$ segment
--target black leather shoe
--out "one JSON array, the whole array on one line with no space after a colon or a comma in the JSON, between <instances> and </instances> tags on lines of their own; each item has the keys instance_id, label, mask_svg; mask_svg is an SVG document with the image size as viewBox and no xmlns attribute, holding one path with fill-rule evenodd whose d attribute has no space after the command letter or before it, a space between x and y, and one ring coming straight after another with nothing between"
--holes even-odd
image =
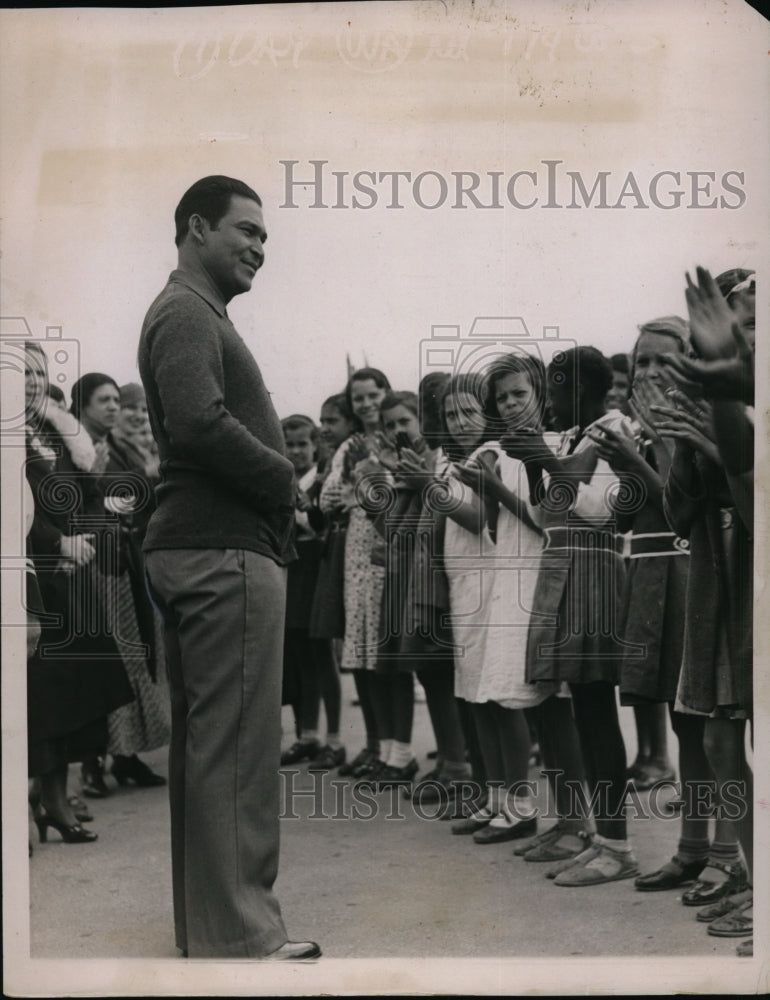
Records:
<instances>
[{"instance_id":1,"label":"black leather shoe","mask_svg":"<svg viewBox=\"0 0 770 1000\"><path fill-rule=\"evenodd\" d=\"M345 763L346 757L346 749L342 746L334 748L327 745L322 747L317 756L308 764L308 771L326 771L331 770Z\"/></svg>"},{"instance_id":2,"label":"black leather shoe","mask_svg":"<svg viewBox=\"0 0 770 1000\"><path fill-rule=\"evenodd\" d=\"M268 961L304 961L316 959L322 956L322 952L320 946L314 942L295 942L287 941L275 951L265 956L263 960Z\"/></svg>"},{"instance_id":3,"label":"black leather shoe","mask_svg":"<svg viewBox=\"0 0 770 1000\"><path fill-rule=\"evenodd\" d=\"M280 761L281 766L285 766L296 763L313 760L317 756L321 749L319 740L303 741L298 740L288 749L281 754Z\"/></svg>"},{"instance_id":4,"label":"black leather shoe","mask_svg":"<svg viewBox=\"0 0 770 1000\"><path fill-rule=\"evenodd\" d=\"M706 859L684 863L674 857L660 869L652 873L638 877L634 883L636 889L642 891L662 891L677 888L698 878L706 865Z\"/></svg>"},{"instance_id":5,"label":"black leather shoe","mask_svg":"<svg viewBox=\"0 0 770 1000\"><path fill-rule=\"evenodd\" d=\"M707 874L709 867L721 870L727 874L727 879L720 882L701 878L689 889L682 894L682 903L687 906L700 906L713 903L725 896L734 894L744 890L748 885L748 877L746 869L739 860L731 864L709 860L703 871Z\"/></svg>"},{"instance_id":6,"label":"black leather shoe","mask_svg":"<svg viewBox=\"0 0 770 1000\"><path fill-rule=\"evenodd\" d=\"M147 764L135 755L130 756L114 755L111 773L121 787L126 785L130 781L139 787L151 787L162 786L166 784L166 779L152 771Z\"/></svg>"}]
</instances>

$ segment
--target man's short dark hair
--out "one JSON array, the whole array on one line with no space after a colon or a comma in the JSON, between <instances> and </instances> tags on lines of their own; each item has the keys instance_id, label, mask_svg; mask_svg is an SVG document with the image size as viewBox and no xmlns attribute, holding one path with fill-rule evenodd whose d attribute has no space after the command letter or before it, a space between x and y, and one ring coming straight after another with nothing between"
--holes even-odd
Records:
<instances>
[{"instance_id":1,"label":"man's short dark hair","mask_svg":"<svg viewBox=\"0 0 770 1000\"><path fill-rule=\"evenodd\" d=\"M261 207L262 203L257 193L242 181L222 175L211 175L198 180L185 192L175 211L175 221L176 231L175 242L178 247L189 231L189 220L191 215L198 214L208 222L214 230L228 210L233 195L244 197L253 200Z\"/></svg>"}]
</instances>

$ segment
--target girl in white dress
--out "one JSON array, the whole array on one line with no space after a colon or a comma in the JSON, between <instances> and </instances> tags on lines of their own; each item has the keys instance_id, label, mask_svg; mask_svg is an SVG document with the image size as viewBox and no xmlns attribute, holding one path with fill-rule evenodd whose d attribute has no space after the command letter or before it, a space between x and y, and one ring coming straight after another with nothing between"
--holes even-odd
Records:
<instances>
[{"instance_id":1,"label":"girl in white dress","mask_svg":"<svg viewBox=\"0 0 770 1000\"><path fill-rule=\"evenodd\" d=\"M484 560L487 568L481 570L485 619L480 638L480 655L458 670L462 682L457 686L462 696L471 701L487 775L488 799L486 807L455 826L455 832L473 833L476 844L486 844L530 836L538 826L527 783L531 744L530 731L523 709L540 704L554 692L555 684L531 684L525 680L527 639L533 596L539 569L542 543L539 531L527 511L528 481L524 464L503 454L495 441L476 450L467 464L456 467L459 478L476 493L486 513ZM528 355L509 354L492 365L485 387L488 414L499 430L541 422L544 375L541 363Z\"/></svg>"}]
</instances>

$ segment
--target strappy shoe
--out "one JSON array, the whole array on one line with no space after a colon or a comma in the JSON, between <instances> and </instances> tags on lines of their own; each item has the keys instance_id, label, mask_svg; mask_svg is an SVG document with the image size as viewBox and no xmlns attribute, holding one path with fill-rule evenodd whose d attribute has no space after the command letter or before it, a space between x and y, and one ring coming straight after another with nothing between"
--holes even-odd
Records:
<instances>
[{"instance_id":1,"label":"strappy shoe","mask_svg":"<svg viewBox=\"0 0 770 1000\"><path fill-rule=\"evenodd\" d=\"M78 823L72 824L67 824L57 819L42 809L35 817L34 821L38 829L40 843L47 843L48 826L57 830L65 843L90 843L97 840L97 834L87 830Z\"/></svg>"},{"instance_id":2,"label":"strappy shoe","mask_svg":"<svg viewBox=\"0 0 770 1000\"><path fill-rule=\"evenodd\" d=\"M542 833L535 836L526 843L521 845L514 849L513 854L516 856L522 856L539 845L549 843L559 839L563 831L559 820L555 825Z\"/></svg>"},{"instance_id":3,"label":"strappy shoe","mask_svg":"<svg viewBox=\"0 0 770 1000\"><path fill-rule=\"evenodd\" d=\"M715 902L723 897L742 891L748 887L748 874L743 864L739 861L731 863L709 860L702 873L707 873L709 868L721 870L729 876L723 881L719 882L702 877L689 889L682 894L682 903L686 906L701 906Z\"/></svg>"},{"instance_id":4,"label":"strappy shoe","mask_svg":"<svg viewBox=\"0 0 770 1000\"><path fill-rule=\"evenodd\" d=\"M569 868L558 875L554 880L554 884L563 887L579 887L603 884L636 876L640 871L635 857L631 851L617 851L605 844L595 844L596 850L594 856Z\"/></svg>"},{"instance_id":5,"label":"strappy shoe","mask_svg":"<svg viewBox=\"0 0 770 1000\"><path fill-rule=\"evenodd\" d=\"M576 864L595 856L596 852L593 841L592 835L582 830L578 835L584 843L584 849L571 857L563 860L550 869L545 873L545 877L549 879L554 879L560 874Z\"/></svg>"},{"instance_id":6,"label":"strappy shoe","mask_svg":"<svg viewBox=\"0 0 770 1000\"><path fill-rule=\"evenodd\" d=\"M709 923L716 919L724 916L745 902L747 898L737 898L743 894L739 893L738 894L728 895L723 897L715 903L708 905L698 911L696 915L696 920L700 922Z\"/></svg>"},{"instance_id":7,"label":"strappy shoe","mask_svg":"<svg viewBox=\"0 0 770 1000\"><path fill-rule=\"evenodd\" d=\"M351 760L342 764L339 768L338 774L342 776L354 775L357 768L370 760L374 756L376 759L376 753L367 747L365 747Z\"/></svg>"},{"instance_id":8,"label":"strappy shoe","mask_svg":"<svg viewBox=\"0 0 770 1000\"><path fill-rule=\"evenodd\" d=\"M298 740L289 748L281 754L280 761L281 766L285 766L296 763L313 760L321 750L321 746L319 740L302 741Z\"/></svg>"},{"instance_id":9,"label":"strappy shoe","mask_svg":"<svg viewBox=\"0 0 770 1000\"><path fill-rule=\"evenodd\" d=\"M418 771L419 767L417 760L412 758L407 764L401 767L390 765L386 765L374 779L377 789L381 789L398 786L409 787L411 796L411 788L413 780Z\"/></svg>"},{"instance_id":10,"label":"strappy shoe","mask_svg":"<svg viewBox=\"0 0 770 1000\"><path fill-rule=\"evenodd\" d=\"M326 771L331 770L345 763L346 751L344 746L333 748L328 745L324 745L321 749L315 759L312 760L308 766L308 771Z\"/></svg>"},{"instance_id":11,"label":"strappy shoe","mask_svg":"<svg viewBox=\"0 0 770 1000\"><path fill-rule=\"evenodd\" d=\"M584 845L581 840L580 846L574 846L570 847L560 843L564 838L570 836L576 837L580 834L573 834L562 831L556 837L549 841L543 842L535 846L523 855L525 862L542 863L558 862L574 858L583 851Z\"/></svg>"},{"instance_id":12,"label":"strappy shoe","mask_svg":"<svg viewBox=\"0 0 770 1000\"><path fill-rule=\"evenodd\" d=\"M698 878L706 865L706 861L701 859L694 861L684 862L675 856L658 870L649 874L643 875L635 880L635 888L640 891L662 891L677 888Z\"/></svg>"},{"instance_id":13,"label":"strappy shoe","mask_svg":"<svg viewBox=\"0 0 770 1000\"><path fill-rule=\"evenodd\" d=\"M377 781L387 768L387 764L379 758L373 757L365 764L360 766L355 772L356 784L369 788L376 788Z\"/></svg>"},{"instance_id":14,"label":"strappy shoe","mask_svg":"<svg viewBox=\"0 0 770 1000\"><path fill-rule=\"evenodd\" d=\"M753 906L753 898L743 902L726 914L710 923L707 929L709 935L719 937L750 937L753 933L753 915L749 912Z\"/></svg>"}]
</instances>

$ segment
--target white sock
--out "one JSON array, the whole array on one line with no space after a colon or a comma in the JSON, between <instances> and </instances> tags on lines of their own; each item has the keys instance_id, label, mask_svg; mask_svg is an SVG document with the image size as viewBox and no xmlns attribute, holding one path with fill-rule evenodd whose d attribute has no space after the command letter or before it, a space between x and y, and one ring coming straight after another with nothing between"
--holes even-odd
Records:
<instances>
[{"instance_id":1,"label":"white sock","mask_svg":"<svg viewBox=\"0 0 770 1000\"><path fill-rule=\"evenodd\" d=\"M393 739L387 762L389 765L400 769L406 766L411 760L413 755L410 743L402 743Z\"/></svg>"},{"instance_id":2,"label":"white sock","mask_svg":"<svg viewBox=\"0 0 770 1000\"><path fill-rule=\"evenodd\" d=\"M309 743L314 741L318 741L318 730L306 730L302 729L300 737L300 743Z\"/></svg>"},{"instance_id":3,"label":"white sock","mask_svg":"<svg viewBox=\"0 0 770 1000\"><path fill-rule=\"evenodd\" d=\"M326 740L326 745L334 750L339 749L342 745L339 734L337 733L327 733Z\"/></svg>"},{"instance_id":4,"label":"white sock","mask_svg":"<svg viewBox=\"0 0 770 1000\"><path fill-rule=\"evenodd\" d=\"M379 759L386 763L389 763L390 754L393 741L392 739L380 739L380 746Z\"/></svg>"}]
</instances>

